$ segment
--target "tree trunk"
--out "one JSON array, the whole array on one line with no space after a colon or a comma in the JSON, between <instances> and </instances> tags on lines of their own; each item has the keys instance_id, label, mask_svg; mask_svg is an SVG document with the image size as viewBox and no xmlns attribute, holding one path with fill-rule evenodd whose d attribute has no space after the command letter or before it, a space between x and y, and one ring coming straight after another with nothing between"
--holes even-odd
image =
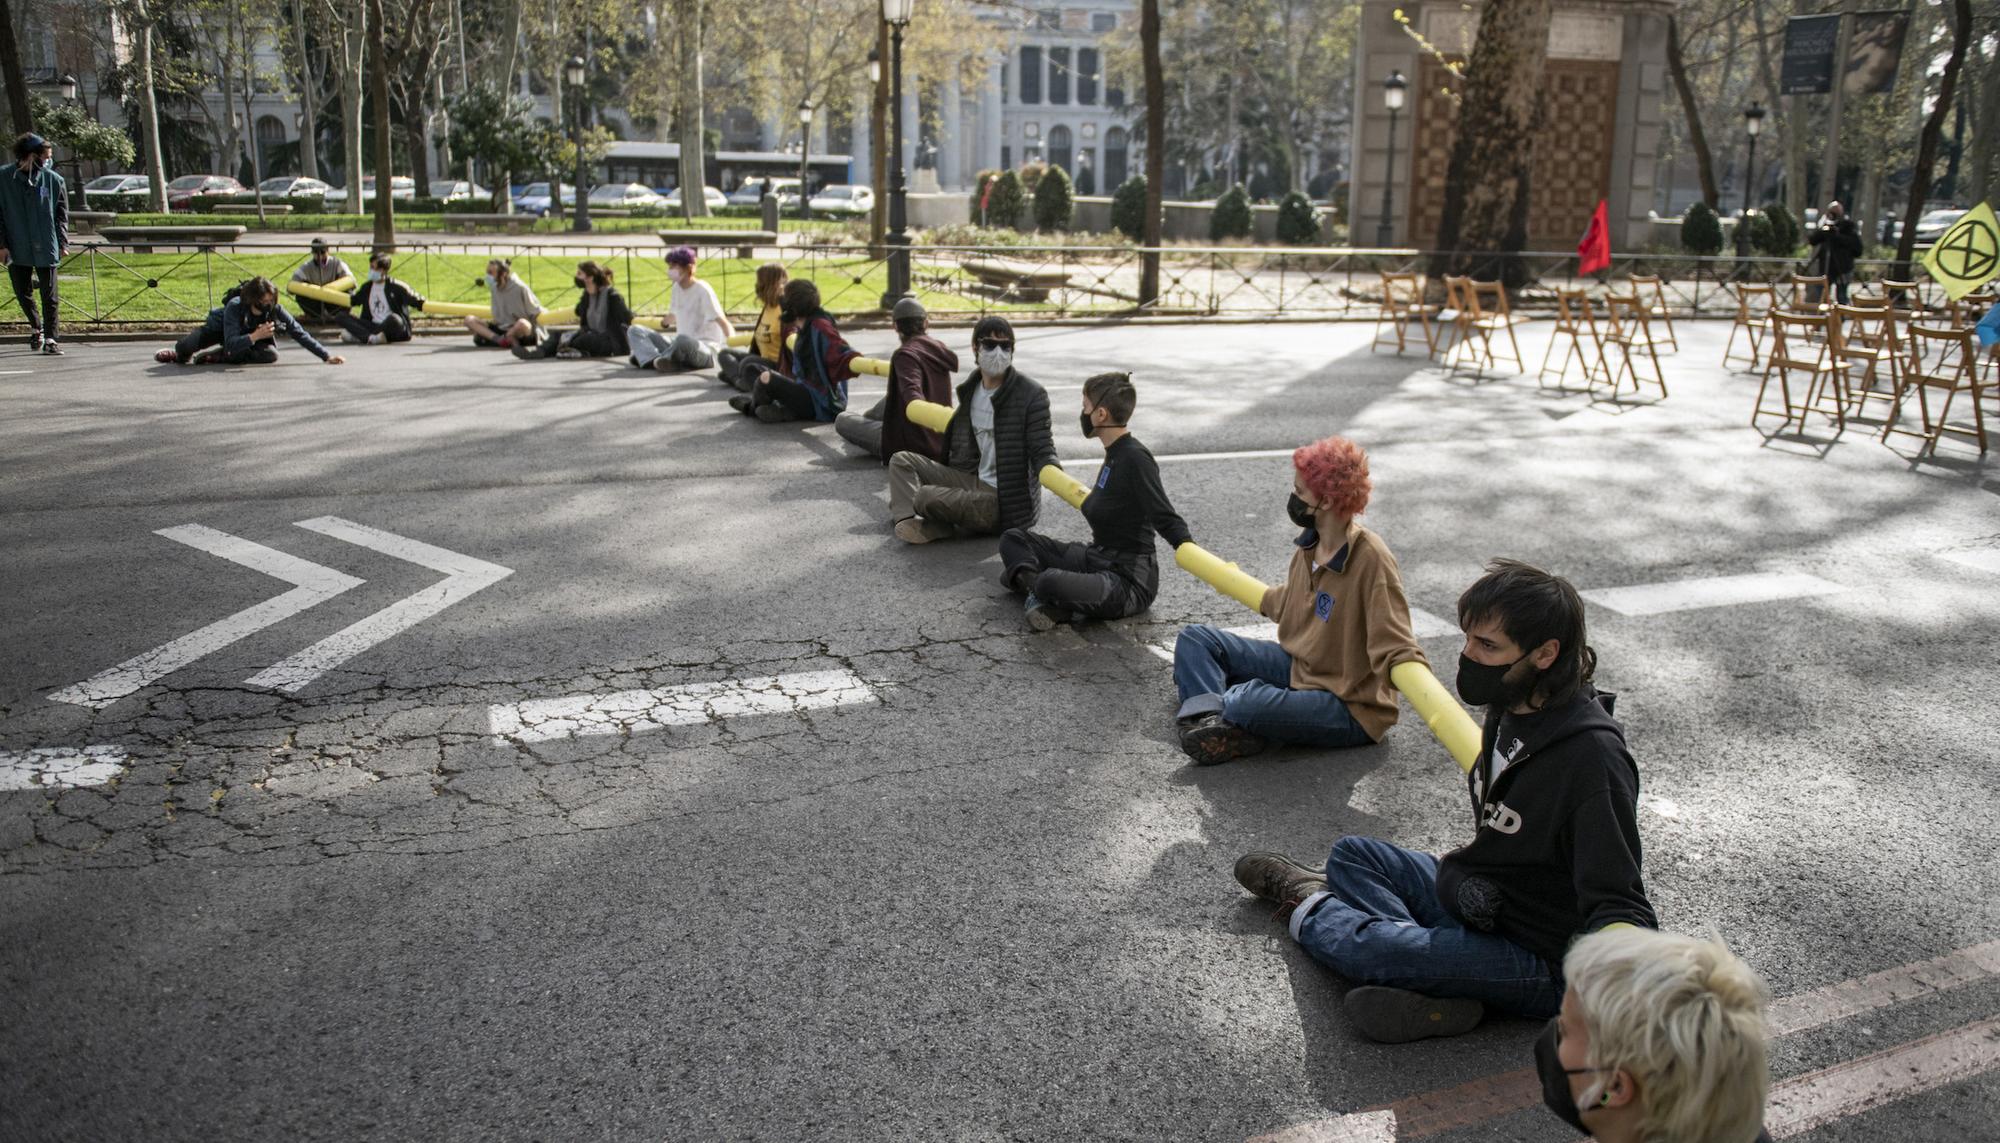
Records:
<instances>
[{"instance_id":1,"label":"tree trunk","mask_svg":"<svg viewBox=\"0 0 2000 1143\"><path fill-rule=\"evenodd\" d=\"M1880 160L1873 154L1862 157L1861 179L1858 196L1859 213L1850 212L1850 216L1855 218L1862 232L1865 256L1867 250L1878 245L1882 212L1882 183Z\"/></svg>"},{"instance_id":2,"label":"tree trunk","mask_svg":"<svg viewBox=\"0 0 2000 1143\"><path fill-rule=\"evenodd\" d=\"M307 27L305 17L305 0L291 0L290 9L293 32L297 44L300 85L300 160L302 177L319 179L317 147L316 105L319 86L314 72L311 54L307 47Z\"/></svg>"},{"instance_id":3,"label":"tree trunk","mask_svg":"<svg viewBox=\"0 0 2000 1143\"><path fill-rule=\"evenodd\" d=\"M1492 0L1483 8L1476 42L1465 75L1455 140L1446 175L1444 204L1432 276L1492 269L1492 254L1511 255L1525 249L1534 135L1541 115L1541 91L1552 10L1550 0ZM1502 258L1499 276L1511 286L1519 284L1521 269L1517 259Z\"/></svg>"},{"instance_id":4,"label":"tree trunk","mask_svg":"<svg viewBox=\"0 0 2000 1143\"><path fill-rule=\"evenodd\" d=\"M344 180L349 193L344 212L360 214L364 211L362 188L363 159L362 95L361 90L362 64L367 10L363 0L348 0L341 36L342 64L341 88Z\"/></svg>"},{"instance_id":5,"label":"tree trunk","mask_svg":"<svg viewBox=\"0 0 2000 1143\"><path fill-rule=\"evenodd\" d=\"M1968 201L1987 201L1995 191L1995 180L2000 178L2000 50L1982 53L1986 58L1978 74L1975 128L1972 135L1975 146Z\"/></svg>"},{"instance_id":6,"label":"tree trunk","mask_svg":"<svg viewBox=\"0 0 2000 1143\"><path fill-rule=\"evenodd\" d=\"M1162 225L1166 112L1161 46L1160 0L1142 0L1141 31L1143 77L1146 105L1146 211L1142 228L1141 276L1138 296L1141 306L1151 306L1158 301L1160 294L1160 255L1158 249L1162 239Z\"/></svg>"},{"instance_id":7,"label":"tree trunk","mask_svg":"<svg viewBox=\"0 0 2000 1143\"><path fill-rule=\"evenodd\" d=\"M1971 0L1952 0L1952 49L1943 69L1935 104L1922 129L1894 265L1891 272L1896 279L1909 281L1916 226L1930 193L1934 166L1945 120L1954 107L1957 81L1967 55L1972 21Z\"/></svg>"},{"instance_id":8,"label":"tree trunk","mask_svg":"<svg viewBox=\"0 0 2000 1143\"><path fill-rule=\"evenodd\" d=\"M394 249L393 177L388 78L389 67L385 44L383 0L368 0L367 13L369 53L371 58L370 97L373 104L374 152L374 170L377 194L374 204L374 242L377 252Z\"/></svg>"},{"instance_id":9,"label":"tree trunk","mask_svg":"<svg viewBox=\"0 0 2000 1143\"><path fill-rule=\"evenodd\" d=\"M1666 48L1669 71L1681 102L1688 129L1689 142L1695 154L1704 203L1714 210L1720 206L1720 195L1715 179L1712 154L1704 132L1700 111L1685 65L1677 16L1669 16Z\"/></svg>"},{"instance_id":10,"label":"tree trunk","mask_svg":"<svg viewBox=\"0 0 2000 1143\"><path fill-rule=\"evenodd\" d=\"M524 0L499 0L495 51L492 57L492 83L504 95L515 95Z\"/></svg>"},{"instance_id":11,"label":"tree trunk","mask_svg":"<svg viewBox=\"0 0 2000 1143\"><path fill-rule=\"evenodd\" d=\"M430 110L420 90L413 90L405 102L405 132L416 191L418 196L428 196L431 181L430 158Z\"/></svg>"},{"instance_id":12,"label":"tree trunk","mask_svg":"<svg viewBox=\"0 0 2000 1143\"><path fill-rule=\"evenodd\" d=\"M4 72L4 84L13 132L19 134L31 131L33 127L30 97L25 77L23 61L11 11L11 0L0 0L0 72Z\"/></svg>"},{"instance_id":13,"label":"tree trunk","mask_svg":"<svg viewBox=\"0 0 2000 1143\"><path fill-rule=\"evenodd\" d=\"M148 205L152 212L163 213L167 210L165 165L163 161L158 122L156 88L153 64L153 20L146 0L136 0L137 51L140 88L139 113L144 162L148 178Z\"/></svg>"},{"instance_id":14,"label":"tree trunk","mask_svg":"<svg viewBox=\"0 0 2000 1143\"><path fill-rule=\"evenodd\" d=\"M678 79L680 84L679 153L679 178L682 217L687 220L708 217L710 213L705 198L703 58L702 43L705 8L703 0L678 0L676 7L679 25Z\"/></svg>"}]
</instances>

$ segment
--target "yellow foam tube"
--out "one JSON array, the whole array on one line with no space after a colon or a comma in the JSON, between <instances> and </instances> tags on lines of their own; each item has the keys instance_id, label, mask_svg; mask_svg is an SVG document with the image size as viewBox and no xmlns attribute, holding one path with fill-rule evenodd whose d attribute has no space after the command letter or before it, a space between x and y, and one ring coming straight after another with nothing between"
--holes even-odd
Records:
<instances>
[{"instance_id":1,"label":"yellow foam tube","mask_svg":"<svg viewBox=\"0 0 2000 1143\"><path fill-rule=\"evenodd\" d=\"M1176 548L1176 563L1224 595L1237 601L1254 610L1259 610L1268 585L1243 571L1234 562L1227 562L1189 540Z\"/></svg>"},{"instance_id":2,"label":"yellow foam tube","mask_svg":"<svg viewBox=\"0 0 2000 1143\"><path fill-rule=\"evenodd\" d=\"M1424 663L1406 660L1391 669L1391 681L1424 721L1427 727L1452 756L1463 771L1470 771L1477 759L1481 741L1481 730Z\"/></svg>"},{"instance_id":3,"label":"yellow foam tube","mask_svg":"<svg viewBox=\"0 0 2000 1143\"><path fill-rule=\"evenodd\" d=\"M320 286L297 282L287 282L287 291L295 296L310 299L346 308L351 305L349 295L334 288L332 284ZM352 279L343 279L351 286Z\"/></svg>"},{"instance_id":4,"label":"yellow foam tube","mask_svg":"<svg viewBox=\"0 0 2000 1143\"><path fill-rule=\"evenodd\" d=\"M574 324L580 320L577 309L573 307L569 309L557 310L543 310L538 316L538 323L542 325L551 325Z\"/></svg>"},{"instance_id":5,"label":"yellow foam tube","mask_svg":"<svg viewBox=\"0 0 2000 1143\"><path fill-rule=\"evenodd\" d=\"M1054 465L1046 465L1039 472L1039 482L1073 507L1080 510L1089 490L1063 470Z\"/></svg>"},{"instance_id":6,"label":"yellow foam tube","mask_svg":"<svg viewBox=\"0 0 2000 1143\"><path fill-rule=\"evenodd\" d=\"M946 432L951 415L951 409L946 406L922 400L913 400L906 405L906 417L910 422L935 432L941 433Z\"/></svg>"},{"instance_id":7,"label":"yellow foam tube","mask_svg":"<svg viewBox=\"0 0 2000 1143\"><path fill-rule=\"evenodd\" d=\"M437 315L478 317L490 321L492 316L490 306L481 304L457 303L427 300L424 306L424 313Z\"/></svg>"},{"instance_id":8,"label":"yellow foam tube","mask_svg":"<svg viewBox=\"0 0 2000 1143\"><path fill-rule=\"evenodd\" d=\"M734 334L726 340L726 346L733 348L747 348L753 343L753 335L747 332Z\"/></svg>"}]
</instances>

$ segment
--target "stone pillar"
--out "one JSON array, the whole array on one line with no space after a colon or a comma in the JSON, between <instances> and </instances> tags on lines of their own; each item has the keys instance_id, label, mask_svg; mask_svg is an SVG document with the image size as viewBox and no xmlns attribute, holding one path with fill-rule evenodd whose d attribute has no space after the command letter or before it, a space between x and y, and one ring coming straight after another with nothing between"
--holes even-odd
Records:
<instances>
[{"instance_id":1,"label":"stone pillar","mask_svg":"<svg viewBox=\"0 0 2000 1143\"><path fill-rule=\"evenodd\" d=\"M866 82L864 71L863 82L857 85L853 114L852 179L856 185L868 185L872 184L873 128L871 117L873 88Z\"/></svg>"},{"instance_id":2,"label":"stone pillar","mask_svg":"<svg viewBox=\"0 0 2000 1143\"><path fill-rule=\"evenodd\" d=\"M901 156L903 168L907 173L910 184L914 185L917 177L916 169L917 147L921 134L918 93L920 78L912 65L911 54L906 40L903 64L902 95L903 137L901 141Z\"/></svg>"},{"instance_id":3,"label":"stone pillar","mask_svg":"<svg viewBox=\"0 0 2000 1143\"><path fill-rule=\"evenodd\" d=\"M976 169L996 169L1000 168L1004 118L1004 97L1001 64L996 60L989 63L979 102L979 148Z\"/></svg>"},{"instance_id":4,"label":"stone pillar","mask_svg":"<svg viewBox=\"0 0 2000 1143\"><path fill-rule=\"evenodd\" d=\"M958 66L955 62L949 70L942 86L941 100L942 104L937 174L941 186L946 189L961 189L965 184L963 172L963 158L965 143L963 130L962 95Z\"/></svg>"},{"instance_id":5,"label":"stone pillar","mask_svg":"<svg viewBox=\"0 0 2000 1143\"><path fill-rule=\"evenodd\" d=\"M1391 216L1393 243L1422 246L1436 235L1413 238L1408 229L1413 144L1417 136L1419 59L1414 46L1392 15L1399 6L1391 0L1369 0L1363 5L1361 35L1354 57L1355 124L1349 137L1349 240L1356 246L1374 246L1381 218L1381 199L1385 179L1390 181L1392 193ZM1389 169L1389 114L1384 105L1381 82L1393 70L1400 70L1411 84L1404 110L1397 115L1394 169Z\"/></svg>"}]
</instances>

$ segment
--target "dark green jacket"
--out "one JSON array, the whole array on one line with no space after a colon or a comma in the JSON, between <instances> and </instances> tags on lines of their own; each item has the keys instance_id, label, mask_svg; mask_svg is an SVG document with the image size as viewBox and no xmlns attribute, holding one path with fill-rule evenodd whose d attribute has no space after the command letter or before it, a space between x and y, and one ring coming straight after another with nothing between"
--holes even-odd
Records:
<instances>
[{"instance_id":1,"label":"dark green jacket","mask_svg":"<svg viewBox=\"0 0 2000 1143\"><path fill-rule=\"evenodd\" d=\"M69 243L67 225L66 183L54 170L45 168L34 176L22 171L16 163L0 168L0 244L4 244L14 265L49 268L58 264Z\"/></svg>"}]
</instances>

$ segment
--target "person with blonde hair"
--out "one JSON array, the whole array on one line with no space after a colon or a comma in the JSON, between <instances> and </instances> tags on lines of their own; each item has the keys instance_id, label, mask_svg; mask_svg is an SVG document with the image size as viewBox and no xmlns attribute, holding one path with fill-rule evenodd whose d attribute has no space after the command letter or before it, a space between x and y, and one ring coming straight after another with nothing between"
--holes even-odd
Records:
<instances>
[{"instance_id":1,"label":"person with blonde hair","mask_svg":"<svg viewBox=\"0 0 2000 1143\"><path fill-rule=\"evenodd\" d=\"M753 293L760 308L750 334L750 345L747 351L727 347L717 354L719 379L745 393L750 392L753 383L745 368L774 369L783 354L786 324L782 315L782 297L789 274L781 264L773 262L758 266Z\"/></svg>"},{"instance_id":2,"label":"person with blonde hair","mask_svg":"<svg viewBox=\"0 0 2000 1143\"><path fill-rule=\"evenodd\" d=\"M1629 928L1614 928L1580 937L1563 960L1567 989L1561 1009L1537 1042L1534 1055L1546 1105L1562 1120L1601 1143L1751 1143L1759 1138L1769 1082L1765 1012L1769 993L1762 979L1715 935L1707 939Z\"/></svg>"}]
</instances>

